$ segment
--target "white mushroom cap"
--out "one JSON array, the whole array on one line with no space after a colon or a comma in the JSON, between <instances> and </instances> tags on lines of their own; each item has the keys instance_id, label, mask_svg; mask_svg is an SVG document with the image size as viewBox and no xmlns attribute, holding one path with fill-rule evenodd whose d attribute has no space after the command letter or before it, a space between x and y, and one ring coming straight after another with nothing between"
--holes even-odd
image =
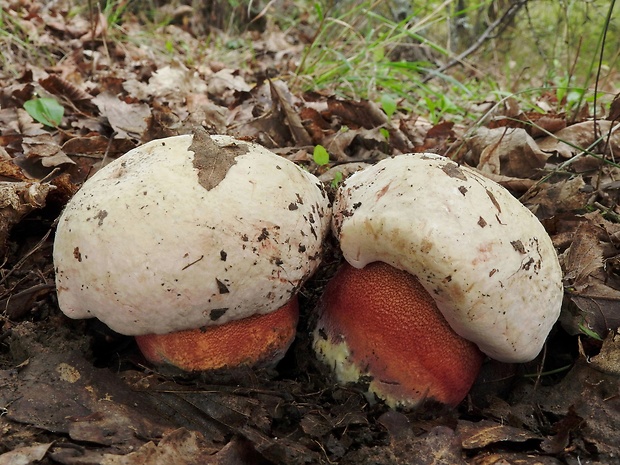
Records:
<instances>
[{"instance_id":1,"label":"white mushroom cap","mask_svg":"<svg viewBox=\"0 0 620 465\"><path fill-rule=\"evenodd\" d=\"M129 152L97 172L70 201L59 220L54 246L54 258L59 306L71 318L97 317L115 331L126 335L159 334L217 324L274 311L286 304L319 265L323 241L330 222L329 202L317 178L285 159L257 145L239 141L227 136L214 136L199 133L152 141Z\"/></svg>"},{"instance_id":2,"label":"white mushroom cap","mask_svg":"<svg viewBox=\"0 0 620 465\"><path fill-rule=\"evenodd\" d=\"M560 312L563 293L561 269L552 243L544 228L534 215L505 189L474 171L435 154L407 154L384 160L348 178L340 189L334 203L333 226L345 258L354 267L361 268L370 262L381 261L413 274L433 297L446 320L459 335L477 344L481 350L494 359L507 362L519 362L531 360L537 356Z\"/></svg>"}]
</instances>

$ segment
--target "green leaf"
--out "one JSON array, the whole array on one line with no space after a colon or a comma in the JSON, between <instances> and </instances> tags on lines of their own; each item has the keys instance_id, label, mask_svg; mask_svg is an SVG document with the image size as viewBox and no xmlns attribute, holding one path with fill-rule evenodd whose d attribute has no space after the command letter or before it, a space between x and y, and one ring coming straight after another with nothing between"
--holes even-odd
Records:
<instances>
[{"instance_id":1,"label":"green leaf","mask_svg":"<svg viewBox=\"0 0 620 465\"><path fill-rule=\"evenodd\" d=\"M385 57L385 51L383 47L379 46L376 46L372 51L373 61L376 63L383 61Z\"/></svg>"},{"instance_id":2,"label":"green leaf","mask_svg":"<svg viewBox=\"0 0 620 465\"><path fill-rule=\"evenodd\" d=\"M318 17L319 21L320 22L324 20L324 15L323 11L322 6L319 2L315 2L314 7Z\"/></svg>"},{"instance_id":3,"label":"green leaf","mask_svg":"<svg viewBox=\"0 0 620 465\"><path fill-rule=\"evenodd\" d=\"M381 105L383 110L389 118L390 117L395 113L397 106L396 100L389 95L384 93L381 97Z\"/></svg>"},{"instance_id":4,"label":"green leaf","mask_svg":"<svg viewBox=\"0 0 620 465\"><path fill-rule=\"evenodd\" d=\"M386 140L389 140L390 135L388 129L382 127L382 128L379 129L379 131L383 136Z\"/></svg>"},{"instance_id":5,"label":"green leaf","mask_svg":"<svg viewBox=\"0 0 620 465\"><path fill-rule=\"evenodd\" d=\"M334 188L337 188L340 183L342 182L343 176L342 172L338 172L340 171L334 173L334 178L331 182L331 186Z\"/></svg>"},{"instance_id":6,"label":"green leaf","mask_svg":"<svg viewBox=\"0 0 620 465\"><path fill-rule=\"evenodd\" d=\"M582 333L591 338L599 341L603 341L605 339L604 338L593 330L588 327L584 324L580 323L578 326L579 329Z\"/></svg>"},{"instance_id":7,"label":"green leaf","mask_svg":"<svg viewBox=\"0 0 620 465\"><path fill-rule=\"evenodd\" d=\"M321 166L325 165L329 163L329 154L325 148L321 145L316 145L313 152L313 157L314 161L317 165Z\"/></svg>"},{"instance_id":8,"label":"green leaf","mask_svg":"<svg viewBox=\"0 0 620 465\"><path fill-rule=\"evenodd\" d=\"M50 127L56 127L61 123L64 112L64 107L58 103L54 98L36 98L25 102L24 104L24 108L31 117L40 123Z\"/></svg>"}]
</instances>

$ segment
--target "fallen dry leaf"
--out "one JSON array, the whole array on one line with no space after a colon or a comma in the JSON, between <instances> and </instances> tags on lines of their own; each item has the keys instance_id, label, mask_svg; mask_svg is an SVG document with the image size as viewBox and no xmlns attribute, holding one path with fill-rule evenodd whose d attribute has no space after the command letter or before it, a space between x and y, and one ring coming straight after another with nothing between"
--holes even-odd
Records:
<instances>
[{"instance_id":1,"label":"fallen dry leaf","mask_svg":"<svg viewBox=\"0 0 620 465\"><path fill-rule=\"evenodd\" d=\"M581 176L577 176L554 183L547 182L540 184L535 184L520 198L521 202L525 205L540 219L547 219L559 214L567 212L577 213L582 211L586 208L588 201L592 194L591 189L589 189Z\"/></svg>"},{"instance_id":2,"label":"fallen dry leaf","mask_svg":"<svg viewBox=\"0 0 620 465\"><path fill-rule=\"evenodd\" d=\"M422 152L430 150L426 146L425 142L426 140L426 135L433 126L431 122L422 117L411 115L407 117L398 117L398 128L406 137L414 149L413 151Z\"/></svg>"},{"instance_id":3,"label":"fallen dry leaf","mask_svg":"<svg viewBox=\"0 0 620 465\"><path fill-rule=\"evenodd\" d=\"M75 162L64 153L62 149L50 134L46 133L35 136L23 138L22 143L24 155L31 163L37 161L41 163L43 167L50 168L56 167L65 164L74 164Z\"/></svg>"},{"instance_id":4,"label":"fallen dry leaf","mask_svg":"<svg viewBox=\"0 0 620 465\"><path fill-rule=\"evenodd\" d=\"M617 332L618 328L614 331L610 331L604 341L600 350L599 354L590 358L591 366L604 373L615 375L620 377L620 336Z\"/></svg>"},{"instance_id":5,"label":"fallen dry leaf","mask_svg":"<svg viewBox=\"0 0 620 465\"><path fill-rule=\"evenodd\" d=\"M500 175L487 172L480 172L481 175L501 185L516 195L518 193L524 193L536 185L537 181L531 179L527 179L516 177Z\"/></svg>"},{"instance_id":6,"label":"fallen dry leaf","mask_svg":"<svg viewBox=\"0 0 620 465\"><path fill-rule=\"evenodd\" d=\"M12 320L16 320L24 318L34 308L36 308L36 302L46 295L55 291L55 285L51 283L40 284L34 285L27 289L11 295L5 298L0 299L0 308L7 317Z\"/></svg>"},{"instance_id":7,"label":"fallen dry leaf","mask_svg":"<svg viewBox=\"0 0 620 465\"><path fill-rule=\"evenodd\" d=\"M273 100L277 103L283 115L285 124L287 125L291 133L294 142L296 146L308 146L312 144L312 139L304 127L301 118L290 102L290 91L286 88L286 93L279 87L273 84L271 80L269 83Z\"/></svg>"},{"instance_id":8,"label":"fallen dry leaf","mask_svg":"<svg viewBox=\"0 0 620 465\"><path fill-rule=\"evenodd\" d=\"M500 442L505 443L518 443L527 441L533 439L542 439L540 436L527 430L485 420L478 422L460 421L456 431L460 435L462 442L463 449L473 449L484 448L491 444Z\"/></svg>"},{"instance_id":9,"label":"fallen dry leaf","mask_svg":"<svg viewBox=\"0 0 620 465\"><path fill-rule=\"evenodd\" d=\"M52 445L52 443L45 443L36 445L21 447L0 455L0 465L28 465L42 460L45 456L47 452Z\"/></svg>"},{"instance_id":10,"label":"fallen dry leaf","mask_svg":"<svg viewBox=\"0 0 620 465\"><path fill-rule=\"evenodd\" d=\"M467 144L471 152L466 158L476 164L478 169L482 172L525 178L540 176L540 171L545 165L548 156L539 149L535 141L524 129L516 128L501 128L489 129L481 127L468 138Z\"/></svg>"},{"instance_id":11,"label":"fallen dry leaf","mask_svg":"<svg viewBox=\"0 0 620 465\"><path fill-rule=\"evenodd\" d=\"M145 101L149 101L153 98L165 98L168 102L169 100L181 102L187 94L194 93L206 93L208 87L204 80L198 75L196 71L190 69L179 63L175 62L170 65L164 66L155 71L146 84L134 79L129 79L122 85L131 95L140 100Z\"/></svg>"},{"instance_id":12,"label":"fallen dry leaf","mask_svg":"<svg viewBox=\"0 0 620 465\"><path fill-rule=\"evenodd\" d=\"M231 112L231 118L229 122L229 131L237 137L241 139L251 138L268 148L285 147L291 145L293 138L291 130L287 123L287 116L280 102L285 100L288 105L293 105L297 99L293 97L285 82L279 81L266 81L255 86L237 109Z\"/></svg>"},{"instance_id":13,"label":"fallen dry leaf","mask_svg":"<svg viewBox=\"0 0 620 465\"><path fill-rule=\"evenodd\" d=\"M582 222L574 232L574 238L572 243L564 255L564 277L565 285L578 292L583 290L592 284L593 277L603 270L603 251L602 246L598 238L601 231L599 227L589 222Z\"/></svg>"},{"instance_id":14,"label":"fallen dry leaf","mask_svg":"<svg viewBox=\"0 0 620 465\"><path fill-rule=\"evenodd\" d=\"M0 250L4 253L6 241L11 230L24 216L36 209L44 207L48 195L55 187L48 183L28 182L0 182Z\"/></svg>"},{"instance_id":15,"label":"fallen dry leaf","mask_svg":"<svg viewBox=\"0 0 620 465\"><path fill-rule=\"evenodd\" d=\"M106 34L108 27L107 17L103 13L99 13L96 17L94 28L92 22L87 32L83 34L79 39L83 42L88 42L93 40Z\"/></svg>"},{"instance_id":16,"label":"fallen dry leaf","mask_svg":"<svg viewBox=\"0 0 620 465\"><path fill-rule=\"evenodd\" d=\"M470 465L562 465L565 463L553 457L540 456L536 454L516 453L507 452L505 453L496 453L481 455L474 458L470 463Z\"/></svg>"},{"instance_id":17,"label":"fallen dry leaf","mask_svg":"<svg viewBox=\"0 0 620 465\"><path fill-rule=\"evenodd\" d=\"M367 160L360 160L355 157L352 157L349 152L349 148L357 135L357 131L347 130L343 130L331 134L322 139L321 145L323 145L330 155L330 160L339 162L352 161L369 161Z\"/></svg>"},{"instance_id":18,"label":"fallen dry leaf","mask_svg":"<svg viewBox=\"0 0 620 465\"><path fill-rule=\"evenodd\" d=\"M147 127L147 121L151 114L150 107L146 104L133 104L127 103L119 99L114 95L108 92L104 92L93 99L93 103L99 108L100 113L108 119L109 123L115 132L115 138L122 139L129 138L140 140Z\"/></svg>"},{"instance_id":19,"label":"fallen dry leaf","mask_svg":"<svg viewBox=\"0 0 620 465\"><path fill-rule=\"evenodd\" d=\"M334 132L334 131L331 125L327 120L323 118L320 111L311 105L307 105L300 108L299 115L304 127L311 137L314 143L318 143L318 141L323 141L325 136Z\"/></svg>"},{"instance_id":20,"label":"fallen dry leaf","mask_svg":"<svg viewBox=\"0 0 620 465\"><path fill-rule=\"evenodd\" d=\"M23 171L10 157L4 148L0 146L0 179L4 180L21 181L27 181L31 180Z\"/></svg>"},{"instance_id":21,"label":"fallen dry leaf","mask_svg":"<svg viewBox=\"0 0 620 465\"><path fill-rule=\"evenodd\" d=\"M49 431L67 434L74 440L103 445L114 445L120 451L128 452L146 442L142 438L157 438L172 427L157 415L156 410L149 400L133 392L109 370L97 370L78 353L53 353L49 352L31 354L27 364L17 375L4 380L3 390L0 394L1 404L7 406L6 415L9 419ZM15 351L26 339L15 330L12 338ZM37 350L32 347L27 352Z\"/></svg>"},{"instance_id":22,"label":"fallen dry leaf","mask_svg":"<svg viewBox=\"0 0 620 465\"><path fill-rule=\"evenodd\" d=\"M50 93L65 99L67 101L81 111L86 112L92 112L96 109L92 103L92 95L74 83L67 80L55 74L51 74L47 78L39 80L39 84Z\"/></svg>"},{"instance_id":23,"label":"fallen dry leaf","mask_svg":"<svg viewBox=\"0 0 620 465\"><path fill-rule=\"evenodd\" d=\"M609 331L620 327L620 291L614 289L603 284L593 283L588 286L585 290L575 295L569 295L572 301L580 311L574 313L567 309L566 316L561 317L561 321L564 327L572 333L583 332L583 328L589 329L603 338Z\"/></svg>"},{"instance_id":24,"label":"fallen dry leaf","mask_svg":"<svg viewBox=\"0 0 620 465\"><path fill-rule=\"evenodd\" d=\"M94 133L89 135L74 137L70 139L62 146L63 152L74 157L87 157L99 159L104 158L104 156L115 158L134 148L136 144L130 140L126 139L111 139L98 134Z\"/></svg>"},{"instance_id":25,"label":"fallen dry leaf","mask_svg":"<svg viewBox=\"0 0 620 465\"><path fill-rule=\"evenodd\" d=\"M612 121L616 121L620 120L620 93L619 93L617 94L616 94L611 104L610 103L610 108L609 113L606 119Z\"/></svg>"},{"instance_id":26,"label":"fallen dry leaf","mask_svg":"<svg viewBox=\"0 0 620 465\"><path fill-rule=\"evenodd\" d=\"M537 415L541 412L546 412L556 419L555 425L549 432L550 441L565 439L553 437L559 432L565 436L569 432L572 446L581 454L588 454L587 449L601 455L612 454L609 459L598 463L612 463L618 457L617 450L618 431L620 431L620 384L616 375L608 375L593 368L582 355L566 376L557 384L547 387L528 385L520 394L532 403L530 414ZM535 405L538 412L533 411Z\"/></svg>"},{"instance_id":27,"label":"fallen dry leaf","mask_svg":"<svg viewBox=\"0 0 620 465\"><path fill-rule=\"evenodd\" d=\"M363 448L352 454L347 464L370 463L380 465L402 464L419 465L465 465L459 437L452 428L444 426L430 426L427 432L420 434L415 434L407 417L402 413L390 410L381 415L377 421L387 430L389 437L389 444L385 446L377 446L370 448Z\"/></svg>"},{"instance_id":28,"label":"fallen dry leaf","mask_svg":"<svg viewBox=\"0 0 620 465\"><path fill-rule=\"evenodd\" d=\"M352 162L350 163L345 163L337 165L329 169L320 175L319 179L326 184L330 183L336 179L345 179L352 174L365 168L369 166L369 164L364 162Z\"/></svg>"},{"instance_id":29,"label":"fallen dry leaf","mask_svg":"<svg viewBox=\"0 0 620 465\"><path fill-rule=\"evenodd\" d=\"M204 440L200 434L182 429L178 429L164 435L159 443L149 442L140 447L137 451L124 455L105 454L99 463L103 465L202 465L214 464L218 463L212 455L214 451ZM238 464L243 465L243 461Z\"/></svg>"},{"instance_id":30,"label":"fallen dry leaf","mask_svg":"<svg viewBox=\"0 0 620 465\"><path fill-rule=\"evenodd\" d=\"M226 68L218 71L208 78L207 83L209 93L215 95L224 96L231 91L248 92L253 88L245 80L245 79L234 70L229 68Z\"/></svg>"},{"instance_id":31,"label":"fallen dry leaf","mask_svg":"<svg viewBox=\"0 0 620 465\"><path fill-rule=\"evenodd\" d=\"M547 453L552 454L560 454L569 446L570 440L570 435L574 432L578 431L584 424L584 419L577 415L573 407L570 406L568 412L563 418L553 425L552 430L554 434L544 440L541 444L541 449Z\"/></svg>"},{"instance_id":32,"label":"fallen dry leaf","mask_svg":"<svg viewBox=\"0 0 620 465\"><path fill-rule=\"evenodd\" d=\"M370 129L380 127L386 125L388 121L384 112L373 102L365 100L357 101L350 101L332 98L327 98L328 110L332 116L338 118L340 124L353 129L363 127L361 128Z\"/></svg>"},{"instance_id":33,"label":"fallen dry leaf","mask_svg":"<svg viewBox=\"0 0 620 465\"><path fill-rule=\"evenodd\" d=\"M605 230L589 218L577 225L571 245L564 253L561 261L563 266L565 286L570 300L575 304L576 308L567 308L560 317L561 323L569 333L576 334L589 330L603 336L611 329L617 329L620 325L620 313L618 305L620 301L620 290L613 288L608 284L607 273L604 264L604 247L599 237L605 236Z\"/></svg>"},{"instance_id":34,"label":"fallen dry leaf","mask_svg":"<svg viewBox=\"0 0 620 465\"><path fill-rule=\"evenodd\" d=\"M406 101L388 118L374 101L349 101L328 90L300 93L303 82L294 78L301 56L318 32L312 16L288 2L266 2L259 19L269 18L265 29L242 23L243 34L229 35L214 27L249 15L242 5L224 18L219 11L226 2L211 2L206 8L166 5L155 9L156 23L146 29L138 2L122 2L122 22L108 23L110 11L78 9L69 1L17 0L3 3L8 35L0 35L4 45L12 33L26 40L27 48L13 42L2 48L4 68L0 72L0 175L28 183L30 179L18 164L38 179L55 168L54 189L46 198L46 206L15 225L9 239L0 288L0 451L53 441L42 461L73 465L100 464L185 463L278 465L336 463L343 465L446 464L544 465L611 464L618 456L618 378L594 369L596 362L615 371L615 344L601 344L585 336L571 336L558 324L544 354L531 365L494 367L479 382L488 388L445 416L437 412L393 412L361 395L356 386L336 386L316 363L309 347L308 328L302 320L297 341L281 365L269 373L249 372L235 382L191 377L170 377L145 365L131 340L111 333L95 322L73 322L61 316L51 288L53 281L53 221L76 189L99 165L148 140L185 133L200 125L215 133L233 133L264 144L331 182L334 171L345 176L361 164L401 153L423 150L447 155L476 167L484 150L486 174L518 194L530 189L523 201L544 220L568 264L564 327L577 332L590 325L602 328L613 325L619 306L614 294L620 287L620 171L606 166L595 173L572 177L555 141L543 158L529 138L519 141L523 129L532 137L557 132L569 123L552 91L534 102L545 111L525 113L517 99L507 98L484 124L500 130L495 141L482 138L475 163L466 158L465 134L470 128L447 120L434 124L406 110ZM45 91L62 99L66 117L57 131L39 125L21 108L24 102ZM329 249L324 270L300 292L310 316L314 297L339 257ZM330 164L319 168L313 161L312 149L318 143L330 150ZM299 27L281 30L271 14L276 7L278 16L299 19ZM607 149L604 140L596 150L608 157L614 149L616 130ZM597 165L581 155L574 163L578 170ZM578 358L577 339L583 341L590 359ZM473 433L464 444L459 428L468 423ZM597 217L582 214L584 206L604 212ZM76 164L60 163L58 147ZM45 53L40 62L30 59L40 47ZM554 174L547 182L536 184L542 173ZM488 111L498 102L488 101L478 111ZM578 360L571 372L555 373ZM617 100L606 118L615 119ZM585 105L575 119L587 117ZM503 147L511 130L515 140Z\"/></svg>"},{"instance_id":35,"label":"fallen dry leaf","mask_svg":"<svg viewBox=\"0 0 620 465\"><path fill-rule=\"evenodd\" d=\"M565 128L567 124L565 115L549 114L541 114L537 112L532 112L522 115L522 117L528 124L526 127L532 137L537 138L546 136L550 133L555 133Z\"/></svg>"},{"instance_id":36,"label":"fallen dry leaf","mask_svg":"<svg viewBox=\"0 0 620 465\"><path fill-rule=\"evenodd\" d=\"M620 153L620 132L617 127L619 123L605 120L587 121L569 126L552 135L536 141L540 150L550 155L556 155L571 161L570 165L575 172L582 172L594 169L601 165L601 159L584 153L586 151L600 155L611 155Z\"/></svg>"}]
</instances>

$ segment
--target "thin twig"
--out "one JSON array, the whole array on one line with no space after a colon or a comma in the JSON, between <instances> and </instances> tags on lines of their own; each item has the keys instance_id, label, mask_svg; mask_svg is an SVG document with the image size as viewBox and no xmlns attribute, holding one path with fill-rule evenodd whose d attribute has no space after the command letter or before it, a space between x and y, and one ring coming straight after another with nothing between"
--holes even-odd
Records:
<instances>
[{"instance_id":1,"label":"thin twig","mask_svg":"<svg viewBox=\"0 0 620 465\"><path fill-rule=\"evenodd\" d=\"M53 229L49 229L40 241L19 260L0 280L0 285L4 283L15 271L19 269L28 258L35 252L42 247L49 237Z\"/></svg>"},{"instance_id":2,"label":"thin twig","mask_svg":"<svg viewBox=\"0 0 620 465\"><path fill-rule=\"evenodd\" d=\"M435 70L430 71L428 75L421 82L425 83L436 77L450 68L460 63L484 44L488 39L492 38L492 34L499 26L508 24L509 22L528 1L529 0L520 0L520 1L511 5L502 16L497 19L492 23L488 27L470 47L452 59L452 60Z\"/></svg>"},{"instance_id":3,"label":"thin twig","mask_svg":"<svg viewBox=\"0 0 620 465\"><path fill-rule=\"evenodd\" d=\"M261 12L253 18L250 22L250 24L255 22L257 21L265 15L266 15L269 9L276 0L270 0L267 5L263 8ZM251 1L248 5L247 13L248 17L251 17L251 7L253 2Z\"/></svg>"}]
</instances>

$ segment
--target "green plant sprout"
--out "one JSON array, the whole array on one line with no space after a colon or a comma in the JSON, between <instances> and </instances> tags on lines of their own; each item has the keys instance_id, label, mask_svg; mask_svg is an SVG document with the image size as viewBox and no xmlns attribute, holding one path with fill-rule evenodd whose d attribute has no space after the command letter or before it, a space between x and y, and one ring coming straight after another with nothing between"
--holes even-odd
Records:
<instances>
[{"instance_id":1,"label":"green plant sprout","mask_svg":"<svg viewBox=\"0 0 620 465\"><path fill-rule=\"evenodd\" d=\"M328 151L320 144L316 145L313 151L313 159L316 164L320 166L324 166L328 164L330 160ZM343 176L342 172L337 171L334 173L334 177L330 184L333 188L337 188L340 183L342 182Z\"/></svg>"},{"instance_id":2,"label":"green plant sprout","mask_svg":"<svg viewBox=\"0 0 620 465\"><path fill-rule=\"evenodd\" d=\"M581 322L578 326L579 330L585 335L595 340L603 342L603 337L601 337L598 333L591 329L585 324Z\"/></svg>"},{"instance_id":3,"label":"green plant sprout","mask_svg":"<svg viewBox=\"0 0 620 465\"><path fill-rule=\"evenodd\" d=\"M343 175L342 172L338 171L334 173L334 178L331 182L331 187L333 188L337 188L340 183L341 183L343 179Z\"/></svg>"},{"instance_id":4,"label":"green plant sprout","mask_svg":"<svg viewBox=\"0 0 620 465\"><path fill-rule=\"evenodd\" d=\"M383 93L381 96L380 104L381 102L381 107L388 117L391 118L395 112L397 108L397 102L393 97L388 94Z\"/></svg>"},{"instance_id":5,"label":"green plant sprout","mask_svg":"<svg viewBox=\"0 0 620 465\"><path fill-rule=\"evenodd\" d=\"M316 145L314 148L313 155L313 159L316 164L320 166L324 166L328 164L329 162L329 154L327 150L321 145Z\"/></svg>"},{"instance_id":6,"label":"green plant sprout","mask_svg":"<svg viewBox=\"0 0 620 465\"><path fill-rule=\"evenodd\" d=\"M64 107L58 103L59 102L52 98L35 98L25 102L23 106L27 113L34 119L45 126L52 127L58 127L62 120L64 113Z\"/></svg>"}]
</instances>

